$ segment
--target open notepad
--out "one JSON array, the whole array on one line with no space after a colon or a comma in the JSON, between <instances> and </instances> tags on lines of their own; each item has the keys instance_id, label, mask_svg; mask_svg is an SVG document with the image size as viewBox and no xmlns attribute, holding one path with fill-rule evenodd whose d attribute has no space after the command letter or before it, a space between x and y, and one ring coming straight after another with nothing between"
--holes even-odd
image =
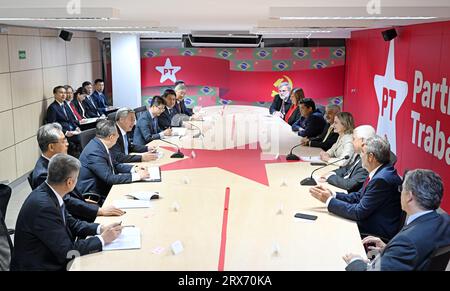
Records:
<instances>
[{"instance_id":1,"label":"open notepad","mask_svg":"<svg viewBox=\"0 0 450 291\"><path fill-rule=\"evenodd\" d=\"M117 239L110 243L104 246L103 250L106 251L112 250L135 249L140 249L141 247L141 238L140 229L136 227L124 227L120 235Z\"/></svg>"},{"instance_id":2,"label":"open notepad","mask_svg":"<svg viewBox=\"0 0 450 291\"><path fill-rule=\"evenodd\" d=\"M161 172L160 167L156 166L150 166L148 167L148 171L150 175L151 176L147 179L146 179L142 181L151 182L161 182Z\"/></svg>"}]
</instances>

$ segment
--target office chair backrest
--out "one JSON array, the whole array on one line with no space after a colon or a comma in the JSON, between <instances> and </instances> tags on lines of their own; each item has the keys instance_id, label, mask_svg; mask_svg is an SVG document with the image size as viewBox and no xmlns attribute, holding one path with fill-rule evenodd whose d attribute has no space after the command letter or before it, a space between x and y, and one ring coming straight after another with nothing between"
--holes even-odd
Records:
<instances>
[{"instance_id":1,"label":"office chair backrest","mask_svg":"<svg viewBox=\"0 0 450 291\"><path fill-rule=\"evenodd\" d=\"M429 265L427 269L429 271L445 271L448 264L450 260L450 245L448 245L440 248L434 251L430 257L430 261Z\"/></svg>"},{"instance_id":2,"label":"office chair backrest","mask_svg":"<svg viewBox=\"0 0 450 291\"><path fill-rule=\"evenodd\" d=\"M115 121L116 113L117 112L112 112L107 115L107 120L114 121Z\"/></svg>"},{"instance_id":3,"label":"office chair backrest","mask_svg":"<svg viewBox=\"0 0 450 291\"><path fill-rule=\"evenodd\" d=\"M3 214L0 210L0 271L9 271L10 267L11 256L13 249L13 245L5 223Z\"/></svg>"},{"instance_id":4,"label":"office chair backrest","mask_svg":"<svg viewBox=\"0 0 450 291\"><path fill-rule=\"evenodd\" d=\"M33 171L32 171L28 174L27 179L27 180L32 190L34 190L33 183L32 184L33 176Z\"/></svg>"},{"instance_id":5,"label":"office chair backrest","mask_svg":"<svg viewBox=\"0 0 450 291\"><path fill-rule=\"evenodd\" d=\"M5 215L6 215L6 212L7 208L11 195L12 191L10 187L9 186L4 184L0 184L0 212Z\"/></svg>"},{"instance_id":6,"label":"office chair backrest","mask_svg":"<svg viewBox=\"0 0 450 291\"><path fill-rule=\"evenodd\" d=\"M85 130L80 133L80 139L81 147L83 150L85 146L95 137L96 133L96 129L94 128L86 130Z\"/></svg>"},{"instance_id":7,"label":"office chair backrest","mask_svg":"<svg viewBox=\"0 0 450 291\"><path fill-rule=\"evenodd\" d=\"M390 160L389 164L392 166L396 166L395 165L397 161L397 157L391 150L390 153Z\"/></svg>"},{"instance_id":8,"label":"office chair backrest","mask_svg":"<svg viewBox=\"0 0 450 291\"><path fill-rule=\"evenodd\" d=\"M147 110L147 107L145 106L140 106L142 107L138 107L134 109L136 117L136 120L138 120L142 114L143 113Z\"/></svg>"}]
</instances>

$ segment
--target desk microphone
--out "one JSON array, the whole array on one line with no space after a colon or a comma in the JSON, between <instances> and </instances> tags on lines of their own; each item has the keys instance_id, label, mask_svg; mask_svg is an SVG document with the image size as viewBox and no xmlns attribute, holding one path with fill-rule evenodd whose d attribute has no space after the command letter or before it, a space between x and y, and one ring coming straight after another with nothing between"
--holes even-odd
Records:
<instances>
[{"instance_id":1,"label":"desk microphone","mask_svg":"<svg viewBox=\"0 0 450 291\"><path fill-rule=\"evenodd\" d=\"M184 156L184 155L180 150L179 146L173 143L163 139L159 139L164 142L172 145L176 147L177 148L177 152L171 155L171 158L183 158Z\"/></svg>"},{"instance_id":2,"label":"desk microphone","mask_svg":"<svg viewBox=\"0 0 450 291\"><path fill-rule=\"evenodd\" d=\"M191 138L193 138L204 137L204 136L201 129L199 128L201 127L196 126L196 125L189 122L183 122L186 124L191 125L191 127L194 127L199 130L199 133L198 133Z\"/></svg>"},{"instance_id":3,"label":"desk microphone","mask_svg":"<svg viewBox=\"0 0 450 291\"><path fill-rule=\"evenodd\" d=\"M313 174L318 170L334 164L343 160L347 160L351 157L348 155L347 155L342 158L326 165L318 168L314 170L311 174L311 176L304 179L299 183L302 185L309 186L313 186L318 184L317 183L313 177Z\"/></svg>"},{"instance_id":4,"label":"desk microphone","mask_svg":"<svg viewBox=\"0 0 450 291\"><path fill-rule=\"evenodd\" d=\"M303 144L299 144L295 145L295 146L291 148L290 153L286 156L286 160L293 160L297 161L301 159L297 156L298 155L293 154L293 150L298 147L302 145Z\"/></svg>"}]
</instances>

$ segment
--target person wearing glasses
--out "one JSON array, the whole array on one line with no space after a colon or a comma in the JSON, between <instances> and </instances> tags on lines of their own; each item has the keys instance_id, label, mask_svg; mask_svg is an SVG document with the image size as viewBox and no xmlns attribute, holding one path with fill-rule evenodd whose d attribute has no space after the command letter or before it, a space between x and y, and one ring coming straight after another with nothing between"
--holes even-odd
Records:
<instances>
[{"instance_id":1,"label":"person wearing glasses","mask_svg":"<svg viewBox=\"0 0 450 291\"><path fill-rule=\"evenodd\" d=\"M361 154L362 166L366 169L369 174L363 184L362 188L358 192L344 193L336 193L321 185L310 188L311 195L325 204L329 212L344 218L356 221L360 232L362 236L369 234L385 238L389 240L397 234L402 212L400 202L400 194L398 187L402 182L395 168L390 165L390 147L389 142L379 136L375 136L367 139L362 149Z\"/></svg>"},{"instance_id":2,"label":"person wearing glasses","mask_svg":"<svg viewBox=\"0 0 450 291\"><path fill-rule=\"evenodd\" d=\"M290 93L292 88L291 87L289 83L285 82L282 82L278 87L278 94L274 96L273 102L272 103L269 109L270 114L282 118L284 118L285 114L289 111L290 106L292 105L292 101L290 99Z\"/></svg>"},{"instance_id":3,"label":"person wearing glasses","mask_svg":"<svg viewBox=\"0 0 450 291\"><path fill-rule=\"evenodd\" d=\"M387 244L377 237L371 236L365 237L362 242L368 249L371 254L378 253L372 261L364 260L361 255L351 254L346 254L343 258L348 265L345 270L350 271L415 271L428 270L431 259L431 254L436 250L446 246L450 245L450 216L445 213L440 214L436 211L439 207L442 201L444 188L441 177L433 171L425 169L417 169L412 171L408 171L405 176L403 184L401 188L401 205L407 216L405 224L396 236L390 240Z\"/></svg>"},{"instance_id":4,"label":"person wearing glasses","mask_svg":"<svg viewBox=\"0 0 450 291\"><path fill-rule=\"evenodd\" d=\"M150 142L154 140L160 139L166 136L172 136L172 129L168 128L164 130L161 130L158 124L158 118L165 110L166 105L164 99L159 96L155 96L152 100L151 105L146 112L142 114L137 123L135 128L133 141L136 145L140 145L144 146Z\"/></svg>"}]
</instances>

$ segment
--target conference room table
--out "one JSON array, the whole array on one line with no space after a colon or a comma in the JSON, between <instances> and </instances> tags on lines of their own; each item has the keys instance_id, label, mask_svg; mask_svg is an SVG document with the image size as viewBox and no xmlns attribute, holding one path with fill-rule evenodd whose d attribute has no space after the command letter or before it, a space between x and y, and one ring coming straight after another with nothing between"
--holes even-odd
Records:
<instances>
[{"instance_id":1,"label":"conference room table","mask_svg":"<svg viewBox=\"0 0 450 291\"><path fill-rule=\"evenodd\" d=\"M186 157L179 159L169 158L177 147L162 141L152 141L150 145L158 146L163 155L159 160L144 164L161 167L161 182L140 182L113 186L104 204L111 205L116 200L126 199L127 194L142 191L159 191L160 199L151 200L151 208L127 209L123 217L98 217L96 222L107 224L121 221L123 225L133 225L141 230L141 249L104 251L75 258L69 270L206 270L210 271L233 270L344 270L346 265L341 257L349 252L365 256L356 222L338 217L328 212L325 205L311 196L309 192L310 186L301 186L299 182L317 168L304 161L286 161L285 157L292 147L299 143L299 138L282 119L269 115L267 108L252 106L208 106L200 111L204 121L185 122L184 126L188 128L184 136L171 137L166 140L180 147ZM300 146L292 151L305 159L319 154L320 149ZM298 212L317 216L317 220L306 220L293 217ZM331 171L333 166L316 171L318 175ZM181 250L170 247L175 243L182 246ZM338 191L343 191L325 183L324 185Z\"/></svg>"}]
</instances>

